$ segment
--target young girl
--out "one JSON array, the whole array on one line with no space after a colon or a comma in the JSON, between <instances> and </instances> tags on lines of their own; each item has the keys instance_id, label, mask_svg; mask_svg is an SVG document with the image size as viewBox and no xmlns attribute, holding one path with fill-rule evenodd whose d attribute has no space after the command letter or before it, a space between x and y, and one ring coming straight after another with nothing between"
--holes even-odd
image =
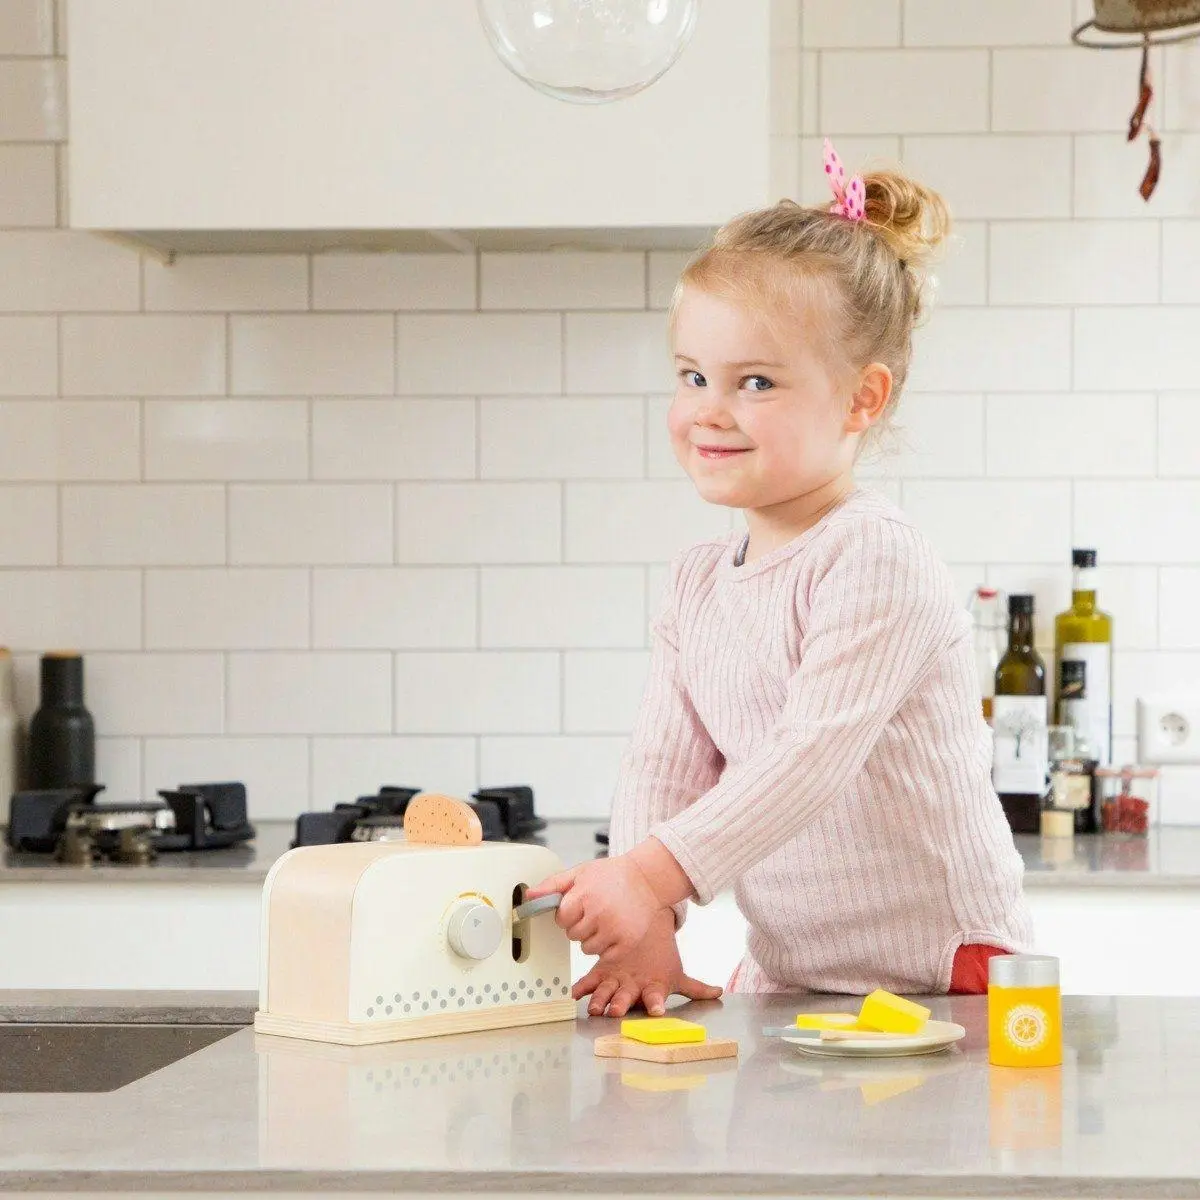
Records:
<instances>
[{"instance_id":1,"label":"young girl","mask_svg":"<svg viewBox=\"0 0 1200 1200\"><path fill-rule=\"evenodd\" d=\"M784 203L734 219L682 274L670 318L679 385L667 420L676 456L705 500L742 510L748 532L694 546L674 560L664 609L654 626L650 678L617 784L608 857L545 880L530 896L563 891L557 922L599 962L575 988L597 1014L622 1015L637 1002L656 1015L671 992L711 999L720 991L682 975L674 931L686 899L704 903L730 885L749 924L748 950L728 985L735 991L813 990L861 995L877 987L910 994L985 991L989 956L1027 948L1032 932L1021 886L1022 866L990 779L990 733L981 716L968 619L943 564L899 509L854 484L854 464L866 441L894 411L910 367L912 328L921 311L921 267L948 230L941 197L898 173L885 172L847 181L828 142L825 167L836 197L829 211Z\"/></svg>"}]
</instances>

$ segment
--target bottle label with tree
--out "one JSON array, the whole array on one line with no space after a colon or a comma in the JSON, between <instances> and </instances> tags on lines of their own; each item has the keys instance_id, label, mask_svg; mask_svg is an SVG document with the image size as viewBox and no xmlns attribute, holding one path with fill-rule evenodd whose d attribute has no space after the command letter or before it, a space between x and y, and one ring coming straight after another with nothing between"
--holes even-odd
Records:
<instances>
[{"instance_id":1,"label":"bottle label with tree","mask_svg":"<svg viewBox=\"0 0 1200 1200\"><path fill-rule=\"evenodd\" d=\"M999 794L1042 795L1046 789L1049 765L1048 758L1047 701L1045 696L996 695L993 702L994 748L993 763L993 784Z\"/></svg>"}]
</instances>

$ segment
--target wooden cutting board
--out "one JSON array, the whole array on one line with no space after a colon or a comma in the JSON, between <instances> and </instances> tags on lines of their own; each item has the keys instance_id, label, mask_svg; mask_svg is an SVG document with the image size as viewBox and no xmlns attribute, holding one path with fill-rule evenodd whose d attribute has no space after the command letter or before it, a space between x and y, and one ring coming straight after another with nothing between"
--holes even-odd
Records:
<instances>
[{"instance_id":1,"label":"wooden cutting board","mask_svg":"<svg viewBox=\"0 0 1200 1200\"><path fill-rule=\"evenodd\" d=\"M661 1063L682 1063L736 1057L738 1053L738 1041L731 1039L712 1039L697 1043L665 1044L647 1044L618 1035L606 1035L595 1039L594 1052L596 1057L630 1059Z\"/></svg>"}]
</instances>

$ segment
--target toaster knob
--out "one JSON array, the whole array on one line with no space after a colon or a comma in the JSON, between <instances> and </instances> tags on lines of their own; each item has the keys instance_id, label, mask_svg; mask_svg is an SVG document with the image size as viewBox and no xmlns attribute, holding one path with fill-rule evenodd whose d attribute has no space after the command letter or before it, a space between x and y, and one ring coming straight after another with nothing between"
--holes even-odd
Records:
<instances>
[{"instance_id":1,"label":"toaster knob","mask_svg":"<svg viewBox=\"0 0 1200 1200\"><path fill-rule=\"evenodd\" d=\"M462 900L454 907L449 918L447 930L448 941L453 951L461 957L476 960L484 960L490 957L500 946L504 930L500 914L494 907L479 900Z\"/></svg>"}]
</instances>

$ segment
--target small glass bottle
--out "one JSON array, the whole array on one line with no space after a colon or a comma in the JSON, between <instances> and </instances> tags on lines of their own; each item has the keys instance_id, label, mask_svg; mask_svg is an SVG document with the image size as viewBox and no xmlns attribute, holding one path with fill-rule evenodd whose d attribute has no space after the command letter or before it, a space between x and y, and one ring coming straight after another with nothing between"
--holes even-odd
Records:
<instances>
[{"instance_id":1,"label":"small glass bottle","mask_svg":"<svg viewBox=\"0 0 1200 1200\"><path fill-rule=\"evenodd\" d=\"M998 589L979 585L972 594L968 609L972 622L975 660L982 698L983 718L991 725L993 713L993 699L995 692L995 673L1007 644L1003 595Z\"/></svg>"},{"instance_id":2,"label":"small glass bottle","mask_svg":"<svg viewBox=\"0 0 1200 1200\"><path fill-rule=\"evenodd\" d=\"M989 962L988 1015L990 1064L1006 1067L1052 1067L1061 1065L1063 1056L1062 1019L1059 959L1044 955L996 955Z\"/></svg>"}]
</instances>

